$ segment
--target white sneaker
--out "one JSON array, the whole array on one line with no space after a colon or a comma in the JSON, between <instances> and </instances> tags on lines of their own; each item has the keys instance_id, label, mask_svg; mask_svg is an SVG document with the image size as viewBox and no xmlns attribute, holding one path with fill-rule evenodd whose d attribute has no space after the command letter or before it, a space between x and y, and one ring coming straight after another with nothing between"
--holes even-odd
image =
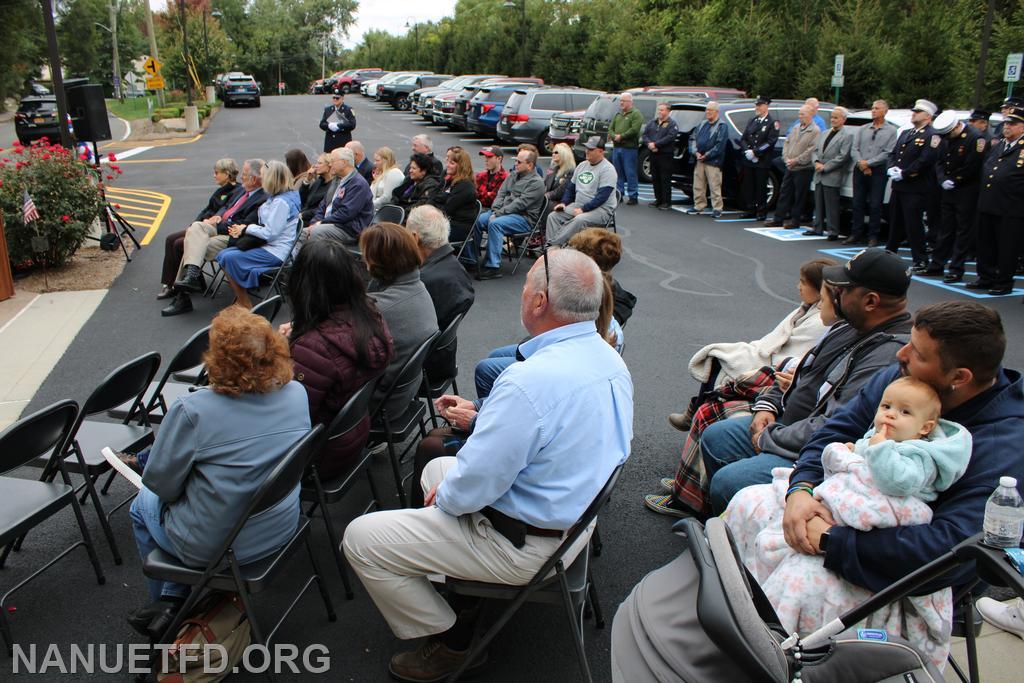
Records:
<instances>
[{"instance_id":1,"label":"white sneaker","mask_svg":"<svg viewBox=\"0 0 1024 683\"><path fill-rule=\"evenodd\" d=\"M1000 602L984 596L977 601L976 606L984 620L1001 629L1024 639L1024 600L1019 598L1009 603Z\"/></svg>"}]
</instances>

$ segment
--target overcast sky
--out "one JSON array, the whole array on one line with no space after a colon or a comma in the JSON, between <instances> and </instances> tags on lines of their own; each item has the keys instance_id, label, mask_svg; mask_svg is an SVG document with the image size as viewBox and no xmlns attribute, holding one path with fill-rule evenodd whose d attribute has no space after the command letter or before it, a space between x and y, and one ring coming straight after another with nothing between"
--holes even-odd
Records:
<instances>
[{"instance_id":1,"label":"overcast sky","mask_svg":"<svg viewBox=\"0 0 1024 683\"><path fill-rule=\"evenodd\" d=\"M454 12L456 0L417 0L413 2L395 2L395 0L360 0L355 23L349 30L348 36L342 41L345 48L352 48L360 42L365 32L371 29L383 30L393 34L402 34L406 32L405 25L407 21L412 25L418 22L435 21Z\"/></svg>"}]
</instances>

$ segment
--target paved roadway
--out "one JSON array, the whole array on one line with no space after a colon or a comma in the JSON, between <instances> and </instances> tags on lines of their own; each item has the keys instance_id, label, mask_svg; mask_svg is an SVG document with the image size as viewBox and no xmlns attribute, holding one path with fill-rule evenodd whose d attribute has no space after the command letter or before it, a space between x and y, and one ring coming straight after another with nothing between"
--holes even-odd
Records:
<instances>
[{"instance_id":1,"label":"paved roadway","mask_svg":"<svg viewBox=\"0 0 1024 683\"><path fill-rule=\"evenodd\" d=\"M716 223L709 218L659 212L642 205L620 207L618 221L627 250L615 276L640 299L626 330L626 356L635 384L635 435L632 458L601 524L605 551L594 563L594 574L608 620L637 579L679 553L682 544L668 532L673 520L651 514L642 507L641 494L655 491L658 477L672 475L683 438L666 424L665 414L681 407L697 386L686 373L687 359L705 342L757 338L795 307L798 265L831 244L813 241L787 243L744 231L745 223ZM126 164L120 187L156 190L174 198L157 237L129 265L35 397L32 410L66 396L81 400L111 368L145 351L157 350L167 358L183 340L230 300L226 290L215 300L197 298L194 314L161 319L155 296L163 247L161 236L182 227L209 196L213 161L222 156L280 158L293 146L313 155L321 149L322 135L316 126L324 97L264 97L262 109L222 110L200 142L152 149L133 158L151 163ZM107 574L107 585L98 588L82 552L13 597L17 611L9 614L17 638L23 643L59 643L66 658L70 644L138 642L138 638L123 621L126 612L147 602L126 513L115 514L113 523L126 561L115 568L90 506L85 509ZM385 663L399 646L360 587L351 603L344 601L337 572L329 567L326 576L338 607L339 622L329 625L315 595L306 596L278 636L279 643L322 643L330 648L332 680L386 681ZM521 611L490 651L492 666L483 680L502 681L575 679L579 675L561 607L533 605ZM520 338L519 294L526 267L515 276L478 284L476 303L460 331L461 389L471 394L473 363L494 347ZM441 155L449 145L460 144L476 152L486 141L435 129L408 115L384 111L356 95L349 98L358 118L357 136L371 150L386 143L404 158L411 135L430 132ZM76 538L66 515L33 535L2 580L8 586L26 569L45 561L40 547L63 547ZM609 630L599 631L586 625L587 649L596 680L609 680ZM1014 340L1022 338L1020 297L993 300ZM916 282L909 293L912 308L958 295ZM258 600L264 615L275 615L288 601L282 590ZM325 566L330 558L324 529L317 524L312 537ZM282 585L292 588L307 565L300 555ZM1024 347L1012 344L1007 365L1024 365ZM128 486L118 482L109 498L120 501ZM345 511L335 512L340 524L348 518Z\"/></svg>"}]
</instances>

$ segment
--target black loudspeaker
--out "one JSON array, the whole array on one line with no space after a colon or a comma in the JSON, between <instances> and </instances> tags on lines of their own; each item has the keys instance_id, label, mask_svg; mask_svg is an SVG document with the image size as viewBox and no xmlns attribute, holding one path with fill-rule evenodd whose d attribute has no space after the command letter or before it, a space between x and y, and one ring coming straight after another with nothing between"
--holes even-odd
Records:
<instances>
[{"instance_id":1,"label":"black loudspeaker","mask_svg":"<svg viewBox=\"0 0 1024 683\"><path fill-rule=\"evenodd\" d=\"M95 142L112 139L102 85L95 84L84 84L66 88L66 92L69 112L72 119L74 128L74 136L77 140Z\"/></svg>"}]
</instances>

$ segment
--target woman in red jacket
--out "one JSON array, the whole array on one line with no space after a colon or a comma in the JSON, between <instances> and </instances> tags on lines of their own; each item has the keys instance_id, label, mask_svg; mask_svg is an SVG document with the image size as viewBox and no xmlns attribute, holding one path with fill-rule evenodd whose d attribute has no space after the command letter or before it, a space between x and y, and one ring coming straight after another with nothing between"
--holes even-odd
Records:
<instances>
[{"instance_id":1,"label":"woman in red jacket","mask_svg":"<svg viewBox=\"0 0 1024 683\"><path fill-rule=\"evenodd\" d=\"M295 369L295 378L305 386L308 397L311 422L328 425L348 399L369 380L383 372L394 357L394 347L391 335L373 300L367 296L365 286L353 258L341 243L330 240L314 240L305 244L296 258L289 284L293 321L281 326L280 331L288 337ZM369 430L368 417L356 429L328 443L318 462L320 474L325 480L342 474L365 445Z\"/></svg>"}]
</instances>

